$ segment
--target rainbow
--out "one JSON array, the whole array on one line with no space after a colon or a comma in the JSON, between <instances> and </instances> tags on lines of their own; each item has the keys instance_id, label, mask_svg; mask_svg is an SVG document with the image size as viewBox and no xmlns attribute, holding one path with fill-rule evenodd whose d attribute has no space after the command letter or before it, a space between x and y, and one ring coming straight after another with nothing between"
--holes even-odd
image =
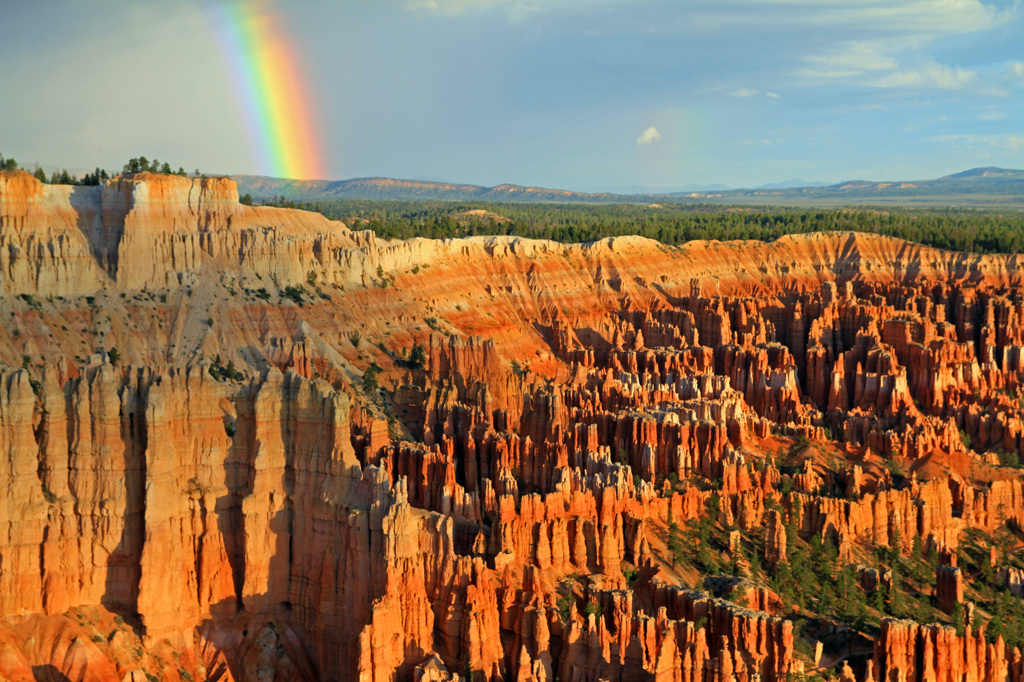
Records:
<instances>
[{"instance_id":1,"label":"rainbow","mask_svg":"<svg viewBox=\"0 0 1024 682\"><path fill-rule=\"evenodd\" d=\"M250 138L250 145L256 151L258 172L276 177L296 179L322 179L326 175L314 112L297 50L283 30L284 23L268 3L242 0L230 0L212 5L213 25L236 87Z\"/></svg>"}]
</instances>

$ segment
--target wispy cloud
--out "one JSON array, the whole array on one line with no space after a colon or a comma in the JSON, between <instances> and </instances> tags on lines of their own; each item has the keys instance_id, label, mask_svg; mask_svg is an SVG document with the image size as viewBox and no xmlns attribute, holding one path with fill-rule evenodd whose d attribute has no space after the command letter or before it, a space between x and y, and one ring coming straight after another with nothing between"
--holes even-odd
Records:
<instances>
[{"instance_id":1,"label":"wispy cloud","mask_svg":"<svg viewBox=\"0 0 1024 682\"><path fill-rule=\"evenodd\" d=\"M1015 19L1019 13L1020 2L1015 0L1012 7L1005 9L977 0L773 0L736 0L727 3L696 0L688 22L704 31L731 31L741 27L757 27L761 30L770 31L780 28L804 27L819 30L838 28L847 36L895 39L908 36L930 38L971 33L999 27Z\"/></svg>"},{"instance_id":2,"label":"wispy cloud","mask_svg":"<svg viewBox=\"0 0 1024 682\"><path fill-rule=\"evenodd\" d=\"M978 87L975 91L979 94L994 97L1006 97L1010 95L1010 91L1003 87L996 85L985 85L987 86Z\"/></svg>"},{"instance_id":3,"label":"wispy cloud","mask_svg":"<svg viewBox=\"0 0 1024 682\"><path fill-rule=\"evenodd\" d=\"M754 7L799 8L799 12L785 13L785 19L790 22L819 26L834 25L853 30L868 28L891 34L922 35L959 34L994 28L1011 20L1018 11L1018 6L1002 10L995 6L976 0L894 0L887 2L872 0L835 0L827 3L816 0L747 0ZM760 20L760 15L755 17L747 13L746 17L737 16L736 20Z\"/></svg>"},{"instance_id":4,"label":"wispy cloud","mask_svg":"<svg viewBox=\"0 0 1024 682\"><path fill-rule=\"evenodd\" d=\"M871 71L896 69L897 61L888 53L892 48L892 44L873 40L862 40L860 41L849 41L836 47L833 51L825 54L807 56L806 61L812 64L815 71L834 72L857 74Z\"/></svg>"},{"instance_id":5,"label":"wispy cloud","mask_svg":"<svg viewBox=\"0 0 1024 682\"><path fill-rule=\"evenodd\" d=\"M966 134L956 134L954 135L942 135L925 138L930 141L961 146L973 150L987 150L1007 152L1016 152L1024 147L1024 134L1004 134L988 135Z\"/></svg>"},{"instance_id":6,"label":"wispy cloud","mask_svg":"<svg viewBox=\"0 0 1024 682\"><path fill-rule=\"evenodd\" d=\"M642 134L637 138L636 142L637 146L647 145L661 139L661 134L654 125L644 130Z\"/></svg>"},{"instance_id":7,"label":"wispy cloud","mask_svg":"<svg viewBox=\"0 0 1024 682\"><path fill-rule=\"evenodd\" d=\"M539 13L554 5L563 4L569 4L570 0L548 0L532 2L526 2L522 0L406 0L404 5L407 10L435 13L445 16L453 17L476 11L495 9L503 10L511 20L523 19L530 15Z\"/></svg>"},{"instance_id":8,"label":"wispy cloud","mask_svg":"<svg viewBox=\"0 0 1024 682\"><path fill-rule=\"evenodd\" d=\"M871 0L838 0L807 11L809 15L801 21L842 29L849 34L859 34L865 37L839 43L823 52L804 56L806 66L797 70L797 75L809 83L835 81L857 85L890 88L955 90L970 87L979 94L994 96L1003 94L992 81L993 74L977 72L967 68L921 60L921 52L937 41L951 36L983 32L1005 25L1018 18L1021 1L1015 0L1012 7L1004 9L976 0L900 0L882 3ZM808 0L781 0L783 5L802 6L816 4ZM1015 62L1008 66L1013 73Z\"/></svg>"},{"instance_id":9,"label":"wispy cloud","mask_svg":"<svg viewBox=\"0 0 1024 682\"><path fill-rule=\"evenodd\" d=\"M938 64L930 64L920 68L897 71L875 80L872 84L884 88L934 88L946 90L961 89L974 83L978 78L977 74L971 70Z\"/></svg>"},{"instance_id":10,"label":"wispy cloud","mask_svg":"<svg viewBox=\"0 0 1024 682\"><path fill-rule=\"evenodd\" d=\"M496 5L502 4L503 0L408 0L405 5L408 10L434 12L450 16L455 16L471 10L487 9Z\"/></svg>"},{"instance_id":11,"label":"wispy cloud","mask_svg":"<svg viewBox=\"0 0 1024 682\"><path fill-rule=\"evenodd\" d=\"M767 92L766 91L765 96L770 99L778 99L782 96L774 92Z\"/></svg>"},{"instance_id":12,"label":"wispy cloud","mask_svg":"<svg viewBox=\"0 0 1024 682\"><path fill-rule=\"evenodd\" d=\"M758 90L744 87L740 87L733 90L729 93L731 96L738 97L750 97L756 95L758 92Z\"/></svg>"}]
</instances>

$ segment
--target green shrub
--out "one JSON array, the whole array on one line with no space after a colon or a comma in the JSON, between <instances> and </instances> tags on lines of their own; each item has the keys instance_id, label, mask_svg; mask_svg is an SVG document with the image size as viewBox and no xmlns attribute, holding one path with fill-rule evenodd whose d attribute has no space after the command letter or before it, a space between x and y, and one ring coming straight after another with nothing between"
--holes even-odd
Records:
<instances>
[{"instance_id":1,"label":"green shrub","mask_svg":"<svg viewBox=\"0 0 1024 682\"><path fill-rule=\"evenodd\" d=\"M365 370L363 377L363 388L367 391L374 391L378 389L377 375L380 369L376 364L373 364Z\"/></svg>"},{"instance_id":2,"label":"green shrub","mask_svg":"<svg viewBox=\"0 0 1024 682\"><path fill-rule=\"evenodd\" d=\"M573 596L566 594L558 598L556 602L556 606L558 610L560 618L563 624L567 624L571 615L571 612L574 601Z\"/></svg>"},{"instance_id":3,"label":"green shrub","mask_svg":"<svg viewBox=\"0 0 1024 682\"><path fill-rule=\"evenodd\" d=\"M1006 467L1019 468L1020 466L1020 461L1018 453L1014 451L998 450L997 454L1001 465Z\"/></svg>"}]
</instances>

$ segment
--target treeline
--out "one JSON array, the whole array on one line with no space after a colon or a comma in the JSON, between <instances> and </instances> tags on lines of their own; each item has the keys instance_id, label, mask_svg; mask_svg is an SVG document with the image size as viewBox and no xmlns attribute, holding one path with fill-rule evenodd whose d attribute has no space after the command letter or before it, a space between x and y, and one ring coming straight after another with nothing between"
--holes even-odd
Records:
<instances>
[{"instance_id":1,"label":"treeline","mask_svg":"<svg viewBox=\"0 0 1024 682\"><path fill-rule=\"evenodd\" d=\"M45 184L84 185L98 185L101 180L105 180L109 178L108 172L97 167L93 173L86 173L82 178L70 173L67 169L56 170L49 176L37 165L32 174L36 179ZM0 153L0 170L19 170L22 166L13 158L6 158Z\"/></svg>"},{"instance_id":2,"label":"treeline","mask_svg":"<svg viewBox=\"0 0 1024 682\"><path fill-rule=\"evenodd\" d=\"M345 221L354 229L369 229L381 238L446 238L481 235L512 235L570 243L588 242L614 236L641 235L672 246L696 239L715 240L749 239L770 242L786 235L825 231L855 231L896 237L943 249L980 253L1019 253L1024 247L1024 212L951 209L820 209L744 208L685 204L611 204L607 205L421 202L350 200L299 202L287 201L280 197L263 203L320 212L328 218ZM484 219L464 214L478 208L498 215L508 220Z\"/></svg>"},{"instance_id":3,"label":"treeline","mask_svg":"<svg viewBox=\"0 0 1024 682\"><path fill-rule=\"evenodd\" d=\"M123 167L123 173L135 173L144 172L159 173L187 177L188 173L181 166L177 171L173 171L169 163L165 162L161 163L156 157L151 161L144 156L140 156L129 160ZM196 168L195 173L196 178L200 176L200 171Z\"/></svg>"},{"instance_id":4,"label":"treeline","mask_svg":"<svg viewBox=\"0 0 1024 682\"><path fill-rule=\"evenodd\" d=\"M37 167L32 175L41 182L45 184L93 186L98 185L101 181L109 179L109 175L106 170L96 168L94 172L86 174L81 178L70 173L65 169L59 171L55 170L49 178L41 168Z\"/></svg>"},{"instance_id":5,"label":"treeline","mask_svg":"<svg viewBox=\"0 0 1024 682\"><path fill-rule=\"evenodd\" d=\"M84 186L97 185L101 182L110 179L114 174L98 167L92 172L88 172L80 178L66 169L54 170L49 177L40 167L36 166L32 174L36 179L45 184L52 184ZM149 172L188 177L188 173L181 167L175 172L168 162L161 162L155 158L151 161L144 156L131 158L123 167L122 173L130 173ZM0 153L0 170L18 170L22 168L14 158L6 158ZM197 168L194 172L194 177L205 177Z\"/></svg>"}]
</instances>

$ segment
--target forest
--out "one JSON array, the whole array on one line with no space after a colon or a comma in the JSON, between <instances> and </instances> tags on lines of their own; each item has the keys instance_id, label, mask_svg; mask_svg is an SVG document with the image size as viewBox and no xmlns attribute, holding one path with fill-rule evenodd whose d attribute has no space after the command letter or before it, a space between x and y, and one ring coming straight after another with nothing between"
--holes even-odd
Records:
<instances>
[{"instance_id":1,"label":"forest","mask_svg":"<svg viewBox=\"0 0 1024 682\"><path fill-rule=\"evenodd\" d=\"M352 229L366 229L385 239L440 238L492 235L511 235L570 243L588 242L614 236L639 235L673 246L693 240L757 240L769 242L786 235L825 231L853 231L891 236L937 248L976 253L1019 253L1024 246L1024 212L948 208L944 209L803 209L680 204L543 204L419 201L334 200L330 201L294 202L278 197L264 204L315 211L331 219L344 221Z\"/></svg>"}]
</instances>

